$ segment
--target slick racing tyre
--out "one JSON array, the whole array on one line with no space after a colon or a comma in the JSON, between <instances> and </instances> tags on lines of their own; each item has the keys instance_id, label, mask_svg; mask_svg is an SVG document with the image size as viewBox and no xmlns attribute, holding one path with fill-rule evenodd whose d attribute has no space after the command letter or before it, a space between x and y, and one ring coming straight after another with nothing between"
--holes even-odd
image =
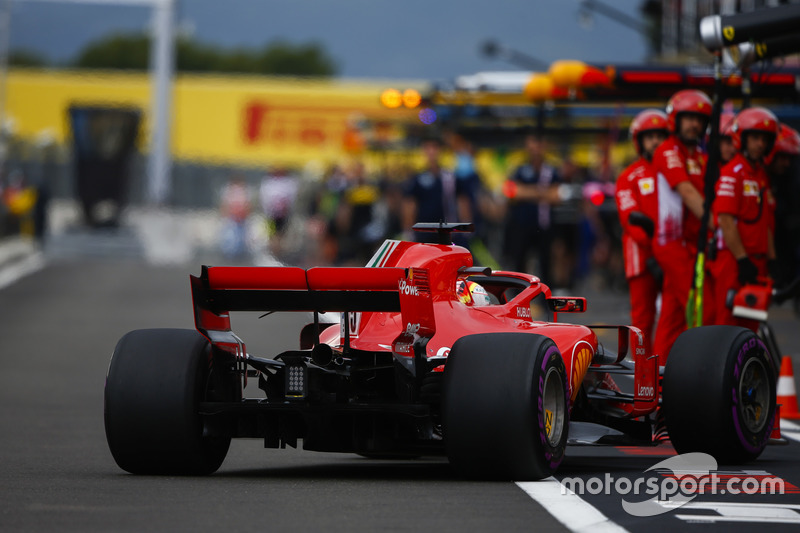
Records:
<instances>
[{"instance_id":1,"label":"slick racing tyre","mask_svg":"<svg viewBox=\"0 0 800 533\"><path fill-rule=\"evenodd\" d=\"M445 366L443 390L443 432L448 459L457 472L467 477L513 480L537 480L550 476L563 460L568 434L568 419L567 377L562 356L551 339L538 335L513 333L472 334L459 339L452 348Z\"/></svg>"},{"instance_id":2,"label":"slick racing tyre","mask_svg":"<svg viewBox=\"0 0 800 533\"><path fill-rule=\"evenodd\" d=\"M751 330L733 326L708 326L691 329L681 334L670 352L663 379L663 411L668 432L672 443L678 453L703 452L714 456L719 463L737 464L753 460L761 454L769 440L775 418L777 371L772 358L761 341Z\"/></svg>"},{"instance_id":3,"label":"slick racing tyre","mask_svg":"<svg viewBox=\"0 0 800 533\"><path fill-rule=\"evenodd\" d=\"M210 344L195 330L164 329L134 330L122 337L114 350L106 379L104 413L107 442L114 459L122 469L135 474L170 474L203 475L212 473L218 469L227 454L231 437L223 426L211 431L205 426L199 412L199 401L231 399L232 394L221 392L227 388L222 382L220 373L213 375L210 363Z\"/></svg>"}]
</instances>

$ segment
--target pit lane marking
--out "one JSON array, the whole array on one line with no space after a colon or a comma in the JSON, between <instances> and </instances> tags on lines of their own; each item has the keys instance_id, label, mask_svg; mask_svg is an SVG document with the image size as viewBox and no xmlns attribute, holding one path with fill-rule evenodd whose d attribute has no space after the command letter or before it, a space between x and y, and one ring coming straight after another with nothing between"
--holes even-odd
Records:
<instances>
[{"instance_id":1,"label":"pit lane marking","mask_svg":"<svg viewBox=\"0 0 800 533\"><path fill-rule=\"evenodd\" d=\"M752 523L800 524L800 505L794 504L746 503L714 502L694 502L680 504L681 513L676 513L674 518L693 523L706 523L729 522ZM686 511L710 511L717 514L684 514ZM663 506L669 508L678 508L673 502L657 502Z\"/></svg>"},{"instance_id":2,"label":"pit lane marking","mask_svg":"<svg viewBox=\"0 0 800 533\"><path fill-rule=\"evenodd\" d=\"M555 518L573 532L612 533L627 533L627 530L612 521L596 508L567 488L558 480L552 476L543 480L532 482L515 482L518 486Z\"/></svg>"},{"instance_id":3,"label":"pit lane marking","mask_svg":"<svg viewBox=\"0 0 800 533\"><path fill-rule=\"evenodd\" d=\"M46 263L43 254L39 251L27 257L25 257L6 266L0 265L0 289L7 287L19 280L44 268Z\"/></svg>"},{"instance_id":4,"label":"pit lane marking","mask_svg":"<svg viewBox=\"0 0 800 533\"><path fill-rule=\"evenodd\" d=\"M800 424L787 420L789 419L782 418L780 423L781 425L781 436L800 442Z\"/></svg>"}]
</instances>

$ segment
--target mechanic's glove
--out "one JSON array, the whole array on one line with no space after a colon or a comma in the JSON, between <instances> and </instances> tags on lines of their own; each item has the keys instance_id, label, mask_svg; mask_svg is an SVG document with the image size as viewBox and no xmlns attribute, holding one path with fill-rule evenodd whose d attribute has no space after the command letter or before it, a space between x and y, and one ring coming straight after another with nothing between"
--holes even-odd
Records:
<instances>
[{"instance_id":1,"label":"mechanic's glove","mask_svg":"<svg viewBox=\"0 0 800 533\"><path fill-rule=\"evenodd\" d=\"M758 274L758 269L754 263L746 256L737 260L738 268L738 280L741 285L756 282Z\"/></svg>"},{"instance_id":2,"label":"mechanic's glove","mask_svg":"<svg viewBox=\"0 0 800 533\"><path fill-rule=\"evenodd\" d=\"M644 230L648 237L652 238L655 230L655 223L650 217L639 211L632 211L628 217L628 223L639 227Z\"/></svg>"},{"instance_id":3,"label":"mechanic's glove","mask_svg":"<svg viewBox=\"0 0 800 533\"><path fill-rule=\"evenodd\" d=\"M647 269L656 281L657 285L661 286L663 282L663 269L659 264L654 257L649 257L645 263Z\"/></svg>"}]
</instances>

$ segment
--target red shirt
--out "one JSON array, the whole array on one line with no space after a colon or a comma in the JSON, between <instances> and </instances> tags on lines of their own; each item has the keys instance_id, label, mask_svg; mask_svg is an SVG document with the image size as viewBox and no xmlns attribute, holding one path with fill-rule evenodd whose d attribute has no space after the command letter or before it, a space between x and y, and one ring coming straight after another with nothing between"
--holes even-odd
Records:
<instances>
[{"instance_id":1,"label":"red shirt","mask_svg":"<svg viewBox=\"0 0 800 533\"><path fill-rule=\"evenodd\" d=\"M631 212L640 211L652 219L655 223L658 217L658 198L656 184L655 172L651 164L645 158L640 158L624 169L617 180L615 195L618 213L623 232L622 239L626 278L631 278L642 274L646 269L645 262L652 254L651 240L642 228L629 224L628 219Z\"/></svg>"},{"instance_id":2,"label":"red shirt","mask_svg":"<svg viewBox=\"0 0 800 533\"><path fill-rule=\"evenodd\" d=\"M685 207L680 196L674 189L680 182L689 181L703 197L704 192L704 181L707 155L698 148L689 149L674 135L670 135L655 151L653 161L660 187L658 188L659 200L659 221L657 227L657 244L663 244L680 239L693 246L697 243L700 227L700 220Z\"/></svg>"},{"instance_id":3,"label":"red shirt","mask_svg":"<svg viewBox=\"0 0 800 533\"><path fill-rule=\"evenodd\" d=\"M716 218L721 214L730 214L736 218L737 228L746 252L750 255L756 254L765 255L768 250L767 236L774 224L774 216L775 200L770 189L768 176L764 167L761 163L752 164L742 153L737 153L733 159L722 168L716 191L716 196L712 210Z\"/></svg>"}]
</instances>

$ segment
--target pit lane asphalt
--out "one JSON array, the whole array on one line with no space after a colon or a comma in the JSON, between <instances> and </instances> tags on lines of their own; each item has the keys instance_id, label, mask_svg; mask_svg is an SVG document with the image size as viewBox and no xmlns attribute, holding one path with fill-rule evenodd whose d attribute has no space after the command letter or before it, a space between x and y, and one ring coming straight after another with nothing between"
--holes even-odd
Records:
<instances>
[{"instance_id":1,"label":"pit lane asphalt","mask_svg":"<svg viewBox=\"0 0 800 533\"><path fill-rule=\"evenodd\" d=\"M46 267L0 290L0 491L0 531L184 531L188 530L285 531L565 531L564 527L514 483L480 483L458 479L441 458L412 461L376 461L340 454L326 454L296 450L264 450L258 440L235 441L219 473L209 477L142 477L125 474L115 464L106 446L103 425L103 384L111 352L120 336L132 329L154 327L193 327L188 275L199 273L199 264L155 267L137 259L86 258L78 254L50 261ZM571 448L559 477L604 474L636 476L664 457L632 454L617 449ZM304 316L275 314L258 322L248 316L233 325L253 353L273 354L294 345ZM602 496L585 498L630 531L656 531L688 526L671 514L645 519L630 517L619 508L619 497ZM752 468L767 470L800 487L800 472L795 465L800 443L795 442L783 447L771 447ZM624 320L624 295L590 296L588 322ZM779 329L779 342L787 353L799 353L793 317ZM764 524L725 524L704 527L751 530ZM798 493L767 499L772 502L800 504Z\"/></svg>"}]
</instances>

